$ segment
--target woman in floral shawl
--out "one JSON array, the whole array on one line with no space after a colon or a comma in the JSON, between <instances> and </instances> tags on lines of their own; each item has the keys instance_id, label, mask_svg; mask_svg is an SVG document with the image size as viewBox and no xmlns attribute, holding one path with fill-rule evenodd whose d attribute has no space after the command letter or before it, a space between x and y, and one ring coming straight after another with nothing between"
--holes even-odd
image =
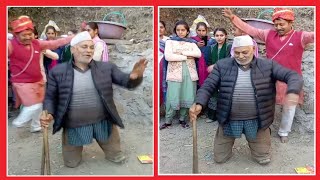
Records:
<instances>
[{"instance_id":1,"label":"woman in floral shawl","mask_svg":"<svg viewBox=\"0 0 320 180\"><path fill-rule=\"evenodd\" d=\"M193 41L192 39L187 38L190 31L188 24L184 21L178 21L175 26L174 31L177 36L170 39L166 41L165 49L164 54L165 54L165 58L168 63L166 78L167 84L168 84L166 96L166 110L165 123L160 126L160 130L165 128L171 126L173 117L176 110L179 110L180 114L179 122L183 128L189 127L186 121L188 110L191 106L193 104L196 92L196 83L198 79L198 75L196 69L195 58L201 57L201 52L197 45Z\"/></svg>"}]
</instances>

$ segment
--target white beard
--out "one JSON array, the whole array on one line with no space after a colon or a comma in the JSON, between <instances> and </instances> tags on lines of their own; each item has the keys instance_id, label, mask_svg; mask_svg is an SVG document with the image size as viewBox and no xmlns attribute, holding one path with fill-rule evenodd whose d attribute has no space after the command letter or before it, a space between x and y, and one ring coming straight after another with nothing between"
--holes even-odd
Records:
<instances>
[{"instance_id":1,"label":"white beard","mask_svg":"<svg viewBox=\"0 0 320 180\"><path fill-rule=\"evenodd\" d=\"M243 66L247 65L251 63L252 59L250 60L244 61L240 61L235 58L236 62L241 65Z\"/></svg>"}]
</instances>

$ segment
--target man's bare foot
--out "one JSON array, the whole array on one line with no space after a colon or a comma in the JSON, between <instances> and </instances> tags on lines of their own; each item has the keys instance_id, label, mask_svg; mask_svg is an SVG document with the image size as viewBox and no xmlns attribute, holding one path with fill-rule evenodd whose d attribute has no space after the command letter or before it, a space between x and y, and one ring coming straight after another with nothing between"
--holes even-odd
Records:
<instances>
[{"instance_id":1,"label":"man's bare foot","mask_svg":"<svg viewBox=\"0 0 320 180\"><path fill-rule=\"evenodd\" d=\"M271 161L271 159L270 158L266 158L268 159L260 160L257 162L261 165L266 165L270 163Z\"/></svg>"},{"instance_id":2,"label":"man's bare foot","mask_svg":"<svg viewBox=\"0 0 320 180\"><path fill-rule=\"evenodd\" d=\"M288 136L280 136L280 139L282 143L287 143L289 139L288 140Z\"/></svg>"}]
</instances>

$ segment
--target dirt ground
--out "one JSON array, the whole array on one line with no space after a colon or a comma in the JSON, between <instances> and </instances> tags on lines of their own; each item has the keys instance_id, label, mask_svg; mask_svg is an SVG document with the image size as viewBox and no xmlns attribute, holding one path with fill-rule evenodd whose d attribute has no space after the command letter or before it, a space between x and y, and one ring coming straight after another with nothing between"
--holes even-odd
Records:
<instances>
[{"instance_id":1,"label":"dirt ground","mask_svg":"<svg viewBox=\"0 0 320 180\"><path fill-rule=\"evenodd\" d=\"M153 164L142 164L138 161L137 156L143 154L153 154L153 128L139 124L129 124L125 122L125 129L120 131L122 148L127 158L125 162L121 164L116 164L104 159L104 155L103 152L95 141L90 145L84 146L83 155L83 159L80 165L75 168L68 168L63 165L61 142L61 131L54 135L49 134L50 158L51 162L51 174L54 175L146 175L150 176L153 175ZM16 128L11 125L12 121L18 112L17 111L13 113L13 117L9 118L7 131L8 139L8 175L40 175L42 144L43 140L42 133L29 133L29 126L21 128ZM49 132L53 131L50 127Z\"/></svg>"},{"instance_id":2,"label":"dirt ground","mask_svg":"<svg viewBox=\"0 0 320 180\"><path fill-rule=\"evenodd\" d=\"M278 125L275 124L271 126L272 132L272 160L270 164L262 166L251 159L250 150L244 136L242 138L236 139L233 149L233 155L225 164L218 164L213 161L213 139L218 126L218 122L206 123L204 118L197 121L198 141L198 146L199 170L201 174L296 174L294 168L298 167L302 167L306 165L314 165L314 155L315 151L314 144L314 134L304 134L302 135L296 132L291 132L289 142L285 144L281 143L277 133L277 129ZM192 174L192 157L193 153L192 140L192 126L188 129L183 129L179 124L178 119L176 119L171 127L160 131L159 138L160 151L159 154L159 174ZM164 119L162 119L160 124L164 123Z\"/></svg>"}]
</instances>

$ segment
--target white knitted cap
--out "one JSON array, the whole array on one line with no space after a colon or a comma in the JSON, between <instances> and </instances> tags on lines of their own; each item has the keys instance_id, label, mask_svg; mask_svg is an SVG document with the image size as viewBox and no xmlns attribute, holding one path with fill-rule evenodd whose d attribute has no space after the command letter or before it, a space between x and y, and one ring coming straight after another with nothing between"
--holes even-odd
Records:
<instances>
[{"instance_id":1,"label":"white knitted cap","mask_svg":"<svg viewBox=\"0 0 320 180\"><path fill-rule=\"evenodd\" d=\"M92 39L88 31L84 31L79 33L73 37L70 43L71 46L73 46L83 41L92 40Z\"/></svg>"},{"instance_id":2,"label":"white knitted cap","mask_svg":"<svg viewBox=\"0 0 320 180\"><path fill-rule=\"evenodd\" d=\"M240 36L234 37L233 43L233 47L237 47L248 46L253 46L253 42L252 38L248 35L242 35L244 36Z\"/></svg>"}]
</instances>

